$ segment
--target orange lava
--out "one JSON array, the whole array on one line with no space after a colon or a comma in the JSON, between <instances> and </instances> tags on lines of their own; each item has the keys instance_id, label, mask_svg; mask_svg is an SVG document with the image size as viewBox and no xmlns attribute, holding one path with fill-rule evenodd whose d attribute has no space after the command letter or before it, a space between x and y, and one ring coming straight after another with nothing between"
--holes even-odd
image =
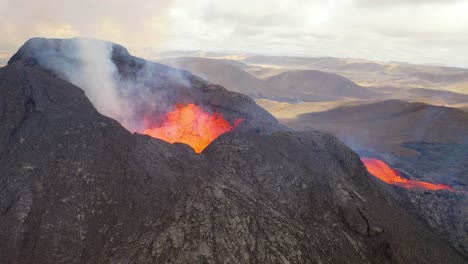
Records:
<instances>
[{"instance_id":1,"label":"orange lava","mask_svg":"<svg viewBox=\"0 0 468 264\"><path fill-rule=\"evenodd\" d=\"M388 166L384 161L372 158L362 158L362 160L365 165L370 173L381 180L387 183L400 186L407 188L419 189L434 190L447 190L456 191L449 186L442 184L435 184L427 182L415 180L406 179L401 176L399 171Z\"/></svg>"},{"instance_id":2,"label":"orange lava","mask_svg":"<svg viewBox=\"0 0 468 264\"><path fill-rule=\"evenodd\" d=\"M236 128L244 119L237 119L233 125L228 121L224 119L223 115L217 112L211 113L192 103L192 104L185 105L179 104L174 111L166 113L163 119L163 123L150 126L149 124L143 133L170 143L184 143L191 146L195 151L196 153L200 153L214 140L221 135ZM144 120L150 120L146 116Z\"/></svg>"}]
</instances>

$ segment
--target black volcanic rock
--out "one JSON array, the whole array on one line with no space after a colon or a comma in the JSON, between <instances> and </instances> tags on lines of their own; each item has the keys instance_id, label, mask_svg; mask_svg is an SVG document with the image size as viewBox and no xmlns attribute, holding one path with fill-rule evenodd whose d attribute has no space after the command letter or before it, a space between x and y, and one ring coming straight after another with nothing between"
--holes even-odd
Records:
<instances>
[{"instance_id":1,"label":"black volcanic rock","mask_svg":"<svg viewBox=\"0 0 468 264\"><path fill-rule=\"evenodd\" d=\"M199 155L183 144L170 144L147 136L131 133L114 120L98 113L81 89L61 79L26 56L20 54L0 71L0 258L3 263L466 263L462 257L391 198L374 178L368 175L358 155L332 136L318 132L286 132L249 99L218 87L211 90L210 85L192 76L191 88L195 99L217 105L233 118L252 117L240 130L222 135ZM123 55L122 60L115 60L121 75L131 76L132 70L141 60ZM167 68L154 64L154 75L164 75ZM247 108L239 109L243 101Z\"/></svg>"},{"instance_id":2,"label":"black volcanic rock","mask_svg":"<svg viewBox=\"0 0 468 264\"><path fill-rule=\"evenodd\" d=\"M424 221L431 229L442 236L445 240L449 241L452 246L461 252L464 256L468 256L468 204L468 193L459 191L458 192L446 191L433 192L431 191L422 191L407 189L395 188L392 193L414 214Z\"/></svg>"},{"instance_id":3,"label":"black volcanic rock","mask_svg":"<svg viewBox=\"0 0 468 264\"><path fill-rule=\"evenodd\" d=\"M393 168L400 170L405 178L413 179L452 186L458 192L446 191L423 191L390 186L387 190L415 215L425 222L434 232L442 236L464 255L468 256L468 144L468 115L459 109L414 102L410 103L398 100L387 100L382 102L364 103L360 105L344 106L322 112L303 114L296 120L291 120L285 123L296 129L318 129L333 133L351 146L363 157L372 157L380 159L388 163ZM401 154L400 148L406 151L410 150L415 154L410 156Z\"/></svg>"}]
</instances>

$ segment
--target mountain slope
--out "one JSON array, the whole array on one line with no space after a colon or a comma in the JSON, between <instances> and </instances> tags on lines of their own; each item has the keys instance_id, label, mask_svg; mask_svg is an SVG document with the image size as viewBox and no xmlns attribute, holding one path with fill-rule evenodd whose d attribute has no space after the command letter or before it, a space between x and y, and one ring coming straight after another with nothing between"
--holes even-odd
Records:
<instances>
[{"instance_id":1,"label":"mountain slope","mask_svg":"<svg viewBox=\"0 0 468 264\"><path fill-rule=\"evenodd\" d=\"M452 91L464 94L468 93L467 69L451 67L436 66L412 64L403 62L376 62L363 59L341 58L326 57L318 58L284 57L266 56L249 56L240 60L240 61L248 64L266 67L279 67L288 68L292 70L318 70L336 74L343 76L362 86L389 86L405 88L415 88L419 87L429 89Z\"/></svg>"},{"instance_id":2,"label":"mountain slope","mask_svg":"<svg viewBox=\"0 0 468 264\"><path fill-rule=\"evenodd\" d=\"M468 117L465 111L454 108L436 106L420 103L409 103L397 100L388 100L380 102L364 103L356 105L339 107L321 112L303 114L295 118L280 120L285 124L295 129L303 130L316 129L331 132L352 145L373 148L377 150L394 151L405 151L399 147L403 142L414 141L445 142L466 143L468 132Z\"/></svg>"}]
</instances>

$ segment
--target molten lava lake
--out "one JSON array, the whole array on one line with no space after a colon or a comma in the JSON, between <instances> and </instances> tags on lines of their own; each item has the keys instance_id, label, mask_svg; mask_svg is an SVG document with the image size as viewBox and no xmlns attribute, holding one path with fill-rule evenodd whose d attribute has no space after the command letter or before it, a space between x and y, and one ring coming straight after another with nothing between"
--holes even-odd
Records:
<instances>
[{"instance_id":1,"label":"molten lava lake","mask_svg":"<svg viewBox=\"0 0 468 264\"><path fill-rule=\"evenodd\" d=\"M228 122L222 114L216 111L213 113L202 108L201 106L192 103L186 105L178 104L175 110L169 112L164 115L160 124L153 124L150 122L146 122L146 128L143 133L152 137L160 139L170 143L183 143L192 147L196 153L200 153L213 141L221 135L237 128L243 121L242 117L238 119L233 123ZM152 120L151 116L145 116L145 121Z\"/></svg>"},{"instance_id":2,"label":"molten lava lake","mask_svg":"<svg viewBox=\"0 0 468 264\"><path fill-rule=\"evenodd\" d=\"M407 179L401 176L400 171L392 168L387 164L383 161L378 159L372 158L361 158L366 167L370 174L389 184L401 186L407 188L415 189L432 190L447 190L456 191L450 186L442 184L437 184L416 180Z\"/></svg>"}]
</instances>

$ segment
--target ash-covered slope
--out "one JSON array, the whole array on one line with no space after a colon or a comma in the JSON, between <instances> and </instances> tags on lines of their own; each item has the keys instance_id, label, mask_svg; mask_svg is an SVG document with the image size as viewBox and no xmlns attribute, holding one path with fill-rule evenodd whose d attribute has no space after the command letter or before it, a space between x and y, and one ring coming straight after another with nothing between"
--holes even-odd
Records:
<instances>
[{"instance_id":1,"label":"ash-covered slope","mask_svg":"<svg viewBox=\"0 0 468 264\"><path fill-rule=\"evenodd\" d=\"M0 183L0 259L6 263L464 263L464 259L388 196L376 180L368 175L358 156L333 136L317 132L299 132L281 131L280 127L263 123L267 116L248 122L238 131L225 134L213 142L200 156L184 145L168 143L142 135L130 133L117 122L98 113L81 89L61 79L26 57L18 58L0 70ZM235 97L217 104L235 102L238 95L219 88L213 97L209 84L195 80L190 83L194 93L204 94L207 105L217 98ZM257 105L240 112L230 105L221 105L233 117L255 116ZM132 57L123 57L118 61L121 76L132 76ZM164 76L164 71L152 73Z\"/></svg>"}]
</instances>

